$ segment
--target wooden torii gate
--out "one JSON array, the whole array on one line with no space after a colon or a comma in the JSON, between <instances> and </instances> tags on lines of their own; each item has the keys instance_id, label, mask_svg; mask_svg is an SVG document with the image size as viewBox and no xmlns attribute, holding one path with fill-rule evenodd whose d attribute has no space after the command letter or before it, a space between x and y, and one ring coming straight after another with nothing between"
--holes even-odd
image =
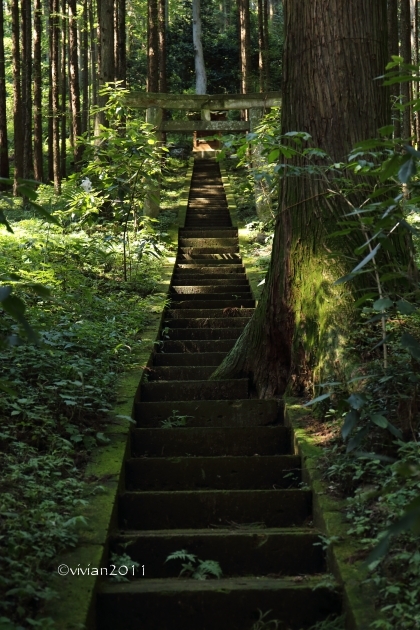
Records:
<instances>
[{"instance_id":1,"label":"wooden torii gate","mask_svg":"<svg viewBox=\"0 0 420 630\"><path fill-rule=\"evenodd\" d=\"M161 140L163 132L182 133L207 132L241 132L254 131L267 108L281 106L281 92L238 94L226 94L204 95L131 92L124 98L128 107L146 109L146 121L156 127L157 139ZM201 113L201 120L178 121L164 119L164 110L187 110ZM245 110L249 112L246 121L220 120L211 120L211 112L229 111L230 110ZM159 212L159 205L158 200L160 196L159 190L155 190L147 197L145 205L145 213L151 216L156 216ZM261 202L257 202L258 215L262 217L265 213L265 209L259 206ZM261 160L258 149L254 154L254 160L257 165Z\"/></svg>"}]
</instances>

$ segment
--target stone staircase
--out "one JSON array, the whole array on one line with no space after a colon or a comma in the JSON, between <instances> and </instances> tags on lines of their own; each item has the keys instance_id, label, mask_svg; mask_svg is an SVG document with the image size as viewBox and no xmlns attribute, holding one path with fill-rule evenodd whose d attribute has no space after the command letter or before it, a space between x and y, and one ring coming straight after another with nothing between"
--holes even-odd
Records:
<instances>
[{"instance_id":1,"label":"stone staircase","mask_svg":"<svg viewBox=\"0 0 420 630\"><path fill-rule=\"evenodd\" d=\"M249 398L247 378L214 382L206 380L233 345L251 316L255 305L239 254L237 230L231 222L218 164L211 160L196 160L194 170L185 227L180 229L178 256L170 290L171 304L167 311L160 344L147 378L141 385L141 401L136 404L136 428L132 430L131 457L126 464L126 487L119 501L119 531L110 542L111 550L127 554L141 565L139 576L125 584L103 583L97 597L97 630L251 630L261 612L271 611L265 619L279 619L279 630L306 628L342 608L339 593L319 581L327 566L317 533L311 526L311 492L301 486L300 459L291 453L291 432L284 426L281 402ZM202 580L180 577L181 561L165 561L169 554L183 549L203 560L217 560L223 572L223 578ZM186 426L162 427L162 423L175 425L186 421Z\"/></svg>"}]
</instances>

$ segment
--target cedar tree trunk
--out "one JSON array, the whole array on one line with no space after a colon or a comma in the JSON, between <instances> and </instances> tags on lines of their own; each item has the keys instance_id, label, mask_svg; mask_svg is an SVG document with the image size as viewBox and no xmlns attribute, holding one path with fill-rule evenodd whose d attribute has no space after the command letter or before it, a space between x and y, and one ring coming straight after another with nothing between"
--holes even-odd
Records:
<instances>
[{"instance_id":1,"label":"cedar tree trunk","mask_svg":"<svg viewBox=\"0 0 420 630\"><path fill-rule=\"evenodd\" d=\"M193 16L193 40L195 60L196 88L196 94L207 94L207 77L206 73L202 43L202 30L200 8L200 0L193 0L192 8Z\"/></svg>"},{"instance_id":2,"label":"cedar tree trunk","mask_svg":"<svg viewBox=\"0 0 420 630\"><path fill-rule=\"evenodd\" d=\"M303 131L311 134L313 146L322 148L336 161L344 160L353 143L376 135L376 130L389 121L387 92L375 78L383 73L387 55L387 25L386 0L301 0L284 0L285 34L282 132ZM326 234L337 230L337 221L342 215L342 207L324 195L326 186L322 179L309 175L284 178L275 230L271 262L263 292L255 313L233 349L213 375L212 379L225 379L245 375L251 377L260 397L282 395L288 385L297 392L307 372L309 380L316 350L329 324L327 314L332 310L331 281L335 280L333 262L328 256ZM343 240L342 247L352 254L355 245Z\"/></svg>"}]
</instances>

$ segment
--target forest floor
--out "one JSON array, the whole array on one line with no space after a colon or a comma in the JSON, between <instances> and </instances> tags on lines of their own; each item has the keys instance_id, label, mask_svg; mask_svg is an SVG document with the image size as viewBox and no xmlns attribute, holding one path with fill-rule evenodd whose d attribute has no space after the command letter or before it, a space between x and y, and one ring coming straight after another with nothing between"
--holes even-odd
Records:
<instances>
[{"instance_id":1,"label":"forest floor","mask_svg":"<svg viewBox=\"0 0 420 630\"><path fill-rule=\"evenodd\" d=\"M39 345L24 343L0 347L1 379L0 386L1 456L0 550L2 567L0 579L0 627L4 630L24 628L55 628L54 622L39 615L44 601L55 596L49 585L56 557L65 549L77 544L79 527L83 527L83 518L79 516L80 509L89 502L92 486L85 483L84 470L92 453L108 441L104 434L115 402L118 376L136 366L141 348L141 334L152 312L162 309L166 296L155 291L161 277L162 261L167 254L167 229L177 216L169 209L176 206L183 187L187 163L173 160L163 182L163 210L158 221L145 223L132 241L128 264L128 279L124 281L121 235L115 232L115 225L100 221L92 226L69 225L64 229L45 223L17 201L12 210L4 208L14 233L0 229L0 270L2 274L18 272L24 283L39 283L51 289L51 298L41 297L32 292L30 287L16 286L15 291L26 303L28 320L41 337ZM3 312L0 321L0 338L20 334L19 325ZM65 205L65 198L59 198L59 204ZM101 492L99 485L93 492Z\"/></svg>"}]
</instances>

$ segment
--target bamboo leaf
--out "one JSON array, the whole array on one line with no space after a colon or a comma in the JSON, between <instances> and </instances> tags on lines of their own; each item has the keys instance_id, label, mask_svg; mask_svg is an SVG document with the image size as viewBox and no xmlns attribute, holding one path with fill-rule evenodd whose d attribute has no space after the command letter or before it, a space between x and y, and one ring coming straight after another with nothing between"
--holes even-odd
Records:
<instances>
[{"instance_id":1,"label":"bamboo leaf","mask_svg":"<svg viewBox=\"0 0 420 630\"><path fill-rule=\"evenodd\" d=\"M405 332L402 336L400 342L402 347L409 351L409 352L413 358L420 362L420 343L409 333Z\"/></svg>"},{"instance_id":2,"label":"bamboo leaf","mask_svg":"<svg viewBox=\"0 0 420 630\"><path fill-rule=\"evenodd\" d=\"M323 394L319 396L304 404L303 407L305 407L309 406L326 399L329 398L330 398L331 394L329 393L327 394Z\"/></svg>"},{"instance_id":3,"label":"bamboo leaf","mask_svg":"<svg viewBox=\"0 0 420 630\"><path fill-rule=\"evenodd\" d=\"M400 168L398 172L398 177L401 183L408 183L412 177L416 172L416 163L413 158L409 158Z\"/></svg>"},{"instance_id":4,"label":"bamboo leaf","mask_svg":"<svg viewBox=\"0 0 420 630\"><path fill-rule=\"evenodd\" d=\"M344 421L343 428L342 426L341 432L343 440L346 440L349 435L355 427L359 419L360 415L355 409L351 409L346 415Z\"/></svg>"}]
</instances>

